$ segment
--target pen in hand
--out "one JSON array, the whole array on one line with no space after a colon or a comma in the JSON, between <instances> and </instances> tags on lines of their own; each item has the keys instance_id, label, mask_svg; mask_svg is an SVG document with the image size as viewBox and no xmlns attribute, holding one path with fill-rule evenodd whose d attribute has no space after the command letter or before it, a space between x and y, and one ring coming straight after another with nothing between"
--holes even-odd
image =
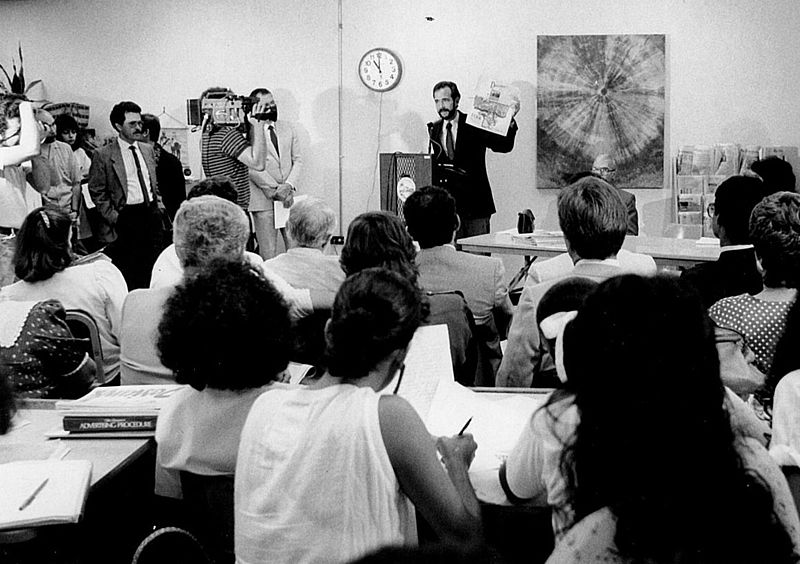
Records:
<instances>
[{"instance_id":1,"label":"pen in hand","mask_svg":"<svg viewBox=\"0 0 800 564\"><path fill-rule=\"evenodd\" d=\"M31 504L38 495L44 488L49 481L49 476L31 493L31 495L26 498L19 507L19 511L23 510Z\"/></svg>"},{"instance_id":2,"label":"pen in hand","mask_svg":"<svg viewBox=\"0 0 800 564\"><path fill-rule=\"evenodd\" d=\"M462 436L463 434L470 424L473 418L471 417L470 417L461 429L458 434L458 436Z\"/></svg>"}]
</instances>

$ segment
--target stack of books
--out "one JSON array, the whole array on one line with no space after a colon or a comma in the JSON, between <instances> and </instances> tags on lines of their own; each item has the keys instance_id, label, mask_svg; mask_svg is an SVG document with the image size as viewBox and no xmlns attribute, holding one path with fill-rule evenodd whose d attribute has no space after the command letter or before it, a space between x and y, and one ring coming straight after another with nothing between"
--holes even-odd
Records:
<instances>
[{"instance_id":1,"label":"stack of books","mask_svg":"<svg viewBox=\"0 0 800 564\"><path fill-rule=\"evenodd\" d=\"M113 437L118 438L149 437L154 435L158 413L165 402L184 386L178 385L137 385L133 386L116 386L96 388L78 400L56 401L56 409L61 413L63 429L53 431L50 436L64 438L90 438Z\"/></svg>"}]
</instances>

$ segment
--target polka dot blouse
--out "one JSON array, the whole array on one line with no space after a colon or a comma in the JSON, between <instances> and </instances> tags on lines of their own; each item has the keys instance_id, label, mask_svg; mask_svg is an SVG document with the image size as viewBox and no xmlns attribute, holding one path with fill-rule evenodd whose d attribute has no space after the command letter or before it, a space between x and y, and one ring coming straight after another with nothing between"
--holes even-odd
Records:
<instances>
[{"instance_id":1,"label":"polka dot blouse","mask_svg":"<svg viewBox=\"0 0 800 564\"><path fill-rule=\"evenodd\" d=\"M66 323L66 314L61 303L52 299L34 304L22 319L21 327L14 341L0 344L0 374L4 375L12 385L16 397L42 398L59 397L62 387L73 385L69 376L76 376L88 357L84 343L73 337ZM14 316L3 314L15 306L15 302L0 302L0 322L7 323Z\"/></svg>"},{"instance_id":2,"label":"polka dot blouse","mask_svg":"<svg viewBox=\"0 0 800 564\"><path fill-rule=\"evenodd\" d=\"M721 299L709 308L709 314L713 321L718 325L736 330L742 334L755 356L754 365L765 374L769 375L778 341L785 330L787 316L793 301L768 301L760 299L748 294L743 294Z\"/></svg>"}]
</instances>

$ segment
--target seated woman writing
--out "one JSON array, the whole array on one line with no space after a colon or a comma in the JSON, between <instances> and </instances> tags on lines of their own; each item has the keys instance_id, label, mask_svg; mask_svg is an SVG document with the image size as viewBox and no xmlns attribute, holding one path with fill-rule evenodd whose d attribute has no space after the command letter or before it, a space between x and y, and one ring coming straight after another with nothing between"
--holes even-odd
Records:
<instances>
[{"instance_id":1,"label":"seated woman writing","mask_svg":"<svg viewBox=\"0 0 800 564\"><path fill-rule=\"evenodd\" d=\"M385 545L413 545L417 542L414 506L444 541L466 544L480 540L480 509L466 471L477 448L470 434L433 441L413 407L399 396L379 394L401 370L410 339L424 318L425 309L420 290L399 275L381 268L369 268L347 278L337 294L326 333L329 372L308 388L276 389L262 395L253 406L242 433L235 479L235 539L237 562L248 564L260 563L347 562ZM446 470L437 458L437 447Z\"/></svg>"},{"instance_id":2,"label":"seated woman writing","mask_svg":"<svg viewBox=\"0 0 800 564\"><path fill-rule=\"evenodd\" d=\"M523 499L545 494L553 509L553 522L558 544L549 562L794 562L800 555L800 522L784 477L759 441L734 431L721 377L713 330L699 297L674 280L627 275L608 280L590 295L561 335L566 386L551 396L544 407L537 411L506 462L507 492Z\"/></svg>"}]
</instances>

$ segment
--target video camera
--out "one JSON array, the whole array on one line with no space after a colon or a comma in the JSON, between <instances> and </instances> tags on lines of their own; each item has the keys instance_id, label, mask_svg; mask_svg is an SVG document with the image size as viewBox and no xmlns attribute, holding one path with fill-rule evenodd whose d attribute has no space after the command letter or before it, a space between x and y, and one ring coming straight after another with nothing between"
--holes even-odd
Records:
<instances>
[{"instance_id":1,"label":"video camera","mask_svg":"<svg viewBox=\"0 0 800 564\"><path fill-rule=\"evenodd\" d=\"M203 115L208 113L211 123L217 126L239 126L243 121L240 116L240 110L248 115L258 100L247 96L236 95L230 92L210 92L202 99L187 100L187 117L190 125L201 125L203 121ZM265 120L266 114L255 114L256 119Z\"/></svg>"}]
</instances>

